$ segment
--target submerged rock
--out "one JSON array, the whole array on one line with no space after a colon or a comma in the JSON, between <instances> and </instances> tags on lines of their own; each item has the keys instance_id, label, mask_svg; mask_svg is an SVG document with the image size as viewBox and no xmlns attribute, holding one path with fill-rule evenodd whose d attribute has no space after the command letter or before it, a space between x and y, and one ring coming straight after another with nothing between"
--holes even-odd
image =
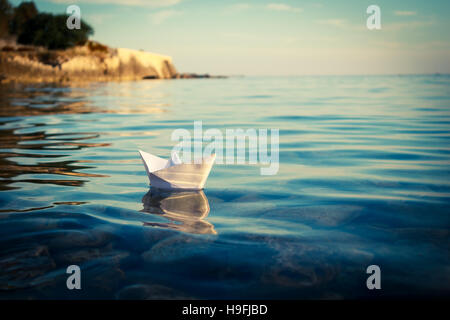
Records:
<instances>
[{"instance_id":1,"label":"submerged rock","mask_svg":"<svg viewBox=\"0 0 450 320\"><path fill-rule=\"evenodd\" d=\"M141 254L142 259L148 263L168 263L186 258L206 251L211 243L211 240L191 237L183 234L179 234L162 240L157 243L149 250Z\"/></svg>"},{"instance_id":2,"label":"submerged rock","mask_svg":"<svg viewBox=\"0 0 450 320\"><path fill-rule=\"evenodd\" d=\"M191 299L191 298L176 290L160 285L153 285L135 284L123 288L117 293L116 298L122 300L162 300L160 299L178 300Z\"/></svg>"},{"instance_id":3,"label":"submerged rock","mask_svg":"<svg viewBox=\"0 0 450 320\"><path fill-rule=\"evenodd\" d=\"M50 257L48 247L40 245L35 245L16 252L7 252L0 257L0 290L11 290L30 287L33 280L47 273L55 268L55 264L52 258Z\"/></svg>"}]
</instances>

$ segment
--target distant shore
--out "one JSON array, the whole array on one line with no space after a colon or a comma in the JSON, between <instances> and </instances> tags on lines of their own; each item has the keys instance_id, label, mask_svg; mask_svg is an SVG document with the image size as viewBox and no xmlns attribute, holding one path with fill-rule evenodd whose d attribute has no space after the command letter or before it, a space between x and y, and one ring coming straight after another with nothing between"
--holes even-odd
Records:
<instances>
[{"instance_id":1,"label":"distant shore","mask_svg":"<svg viewBox=\"0 0 450 320\"><path fill-rule=\"evenodd\" d=\"M148 79L161 79L222 78L222 76L212 76L208 74L178 73L170 56L136 50L121 48L112 48L94 41L88 41L85 45L63 50L50 50L40 47L18 45L14 42L2 40L0 44L0 83L14 82L25 83L38 83L53 82L64 83L68 82L121 81Z\"/></svg>"}]
</instances>

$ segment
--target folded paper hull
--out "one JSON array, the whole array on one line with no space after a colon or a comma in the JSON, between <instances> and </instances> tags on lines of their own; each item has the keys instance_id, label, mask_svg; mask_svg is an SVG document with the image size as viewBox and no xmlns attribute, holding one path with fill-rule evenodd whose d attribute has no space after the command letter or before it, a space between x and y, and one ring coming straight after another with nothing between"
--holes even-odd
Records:
<instances>
[{"instance_id":1,"label":"folded paper hull","mask_svg":"<svg viewBox=\"0 0 450 320\"><path fill-rule=\"evenodd\" d=\"M145 166L152 187L163 189L203 190L203 189L209 174L214 163L215 155L209 157L204 159L201 164L179 164L168 167L164 167L164 162L165 160L141 151L140 153ZM152 163L157 163L158 170L151 170L156 167Z\"/></svg>"}]
</instances>

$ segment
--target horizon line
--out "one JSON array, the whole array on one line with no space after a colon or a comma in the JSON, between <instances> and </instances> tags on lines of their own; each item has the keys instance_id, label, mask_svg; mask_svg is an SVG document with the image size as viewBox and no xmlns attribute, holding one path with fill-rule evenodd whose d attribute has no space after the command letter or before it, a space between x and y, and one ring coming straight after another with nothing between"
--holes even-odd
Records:
<instances>
[{"instance_id":1,"label":"horizon line","mask_svg":"<svg viewBox=\"0 0 450 320\"><path fill-rule=\"evenodd\" d=\"M226 77L292 77L315 76L450 76L450 72L446 72L442 73L440 72L418 73L386 73L374 74L376 73L368 74L351 73L347 74L332 74L334 73L326 74L278 74L280 75L274 74L268 75L260 74L262 75L256 74L228 74L230 75L222 74L218 74L199 72L201 73L191 72L200 75L207 74L213 77L223 76ZM182 72L185 73L192 73L190 72Z\"/></svg>"}]
</instances>

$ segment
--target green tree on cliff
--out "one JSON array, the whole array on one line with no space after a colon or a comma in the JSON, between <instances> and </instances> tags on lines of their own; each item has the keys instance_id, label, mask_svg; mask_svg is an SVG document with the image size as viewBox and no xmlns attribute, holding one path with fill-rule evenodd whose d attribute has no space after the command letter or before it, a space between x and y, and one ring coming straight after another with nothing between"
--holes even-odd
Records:
<instances>
[{"instance_id":1,"label":"green tree on cliff","mask_svg":"<svg viewBox=\"0 0 450 320\"><path fill-rule=\"evenodd\" d=\"M34 3L35 2L22 2L18 7L14 8L14 13L10 23L10 27L9 29L10 33L18 35L23 32L23 28L26 22L34 18L38 13L38 11Z\"/></svg>"},{"instance_id":2,"label":"green tree on cliff","mask_svg":"<svg viewBox=\"0 0 450 320\"><path fill-rule=\"evenodd\" d=\"M5 37L9 35L9 25L11 20L13 16L13 8L10 3L6 0L0 0L0 38Z\"/></svg>"},{"instance_id":3,"label":"green tree on cliff","mask_svg":"<svg viewBox=\"0 0 450 320\"><path fill-rule=\"evenodd\" d=\"M39 13L33 1L23 2L14 9L7 0L0 0L0 37L6 37L10 35L16 35L18 43L45 47L49 49L64 49L78 45L84 44L88 39L88 37L94 33L93 28L81 19L81 29L68 29L66 23L69 16L64 14L55 15L47 13Z\"/></svg>"},{"instance_id":4,"label":"green tree on cliff","mask_svg":"<svg viewBox=\"0 0 450 320\"><path fill-rule=\"evenodd\" d=\"M68 16L66 15L54 15L46 13L39 13L33 18L27 21L23 26L22 32L18 36L17 43L39 46L43 46L49 49L65 49L77 45L84 44L93 33L92 27L87 24L82 20L80 29L75 29L71 30L67 28L66 23Z\"/></svg>"}]
</instances>

